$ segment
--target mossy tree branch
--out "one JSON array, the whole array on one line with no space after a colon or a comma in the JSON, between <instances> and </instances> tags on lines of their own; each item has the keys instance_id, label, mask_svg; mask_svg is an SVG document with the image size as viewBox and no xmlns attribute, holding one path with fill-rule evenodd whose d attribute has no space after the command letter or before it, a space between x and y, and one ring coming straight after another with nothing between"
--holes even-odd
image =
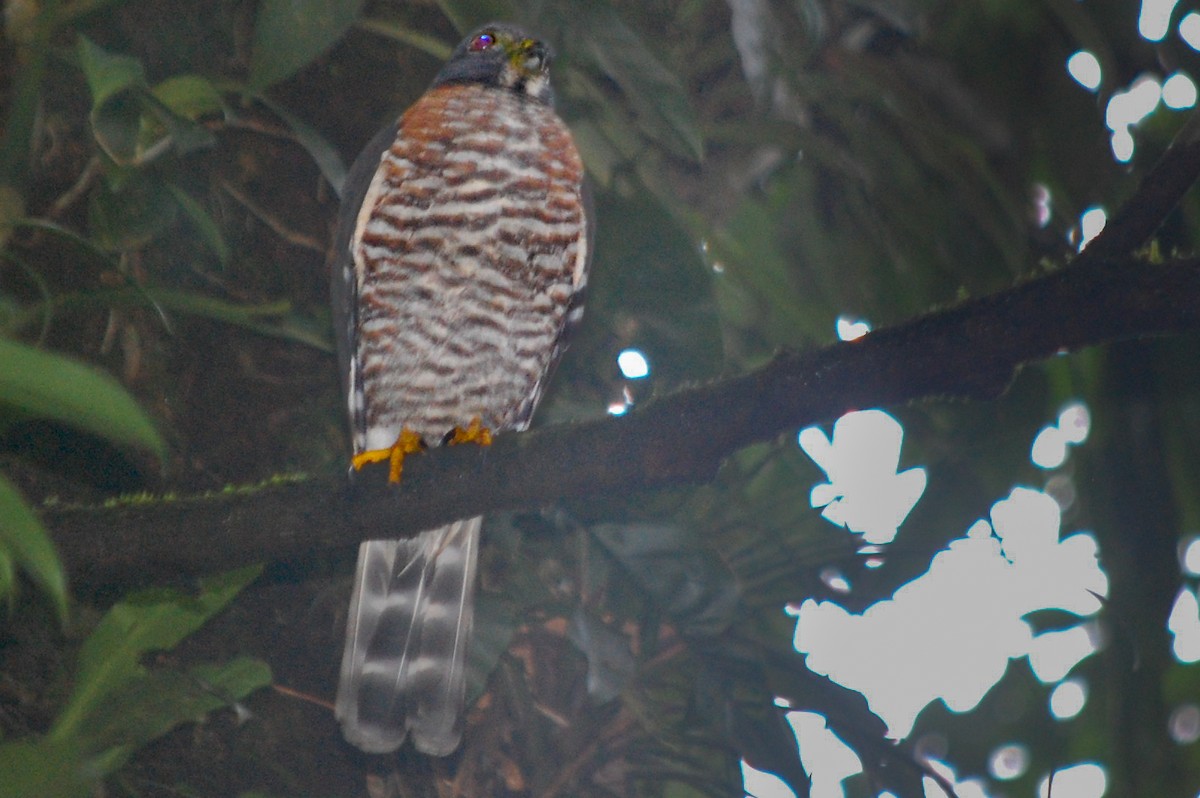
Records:
<instances>
[{"instance_id":1,"label":"mossy tree branch","mask_svg":"<svg viewBox=\"0 0 1200 798\"><path fill-rule=\"evenodd\" d=\"M802 353L784 353L754 372L683 390L621 416L499 437L488 450L470 446L439 449L407 461L402 485L386 484L386 466L366 468L352 489L341 474L279 482L257 488L171 501L152 501L101 508L49 509L42 514L76 583L91 585L163 580L228 568L253 561L286 559L375 537L409 535L454 519L498 510L547 505L569 498L610 495L710 480L726 457L741 448L858 408L898 405L924 399L950 398L989 399L1001 394L1021 366L1060 354L1125 338L1179 333L1200 328L1200 259L1152 263L1129 254L1145 242L1200 174L1200 116L1194 116L1103 233L1069 266L1004 291L875 332L859 340Z\"/></svg>"}]
</instances>

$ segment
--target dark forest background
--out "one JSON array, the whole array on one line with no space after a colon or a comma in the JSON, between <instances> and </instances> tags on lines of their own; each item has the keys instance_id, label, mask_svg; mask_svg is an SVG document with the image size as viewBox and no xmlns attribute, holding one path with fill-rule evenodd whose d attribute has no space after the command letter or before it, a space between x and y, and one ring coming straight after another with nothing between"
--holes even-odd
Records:
<instances>
[{"instance_id":1,"label":"dark forest background","mask_svg":"<svg viewBox=\"0 0 1200 798\"><path fill-rule=\"evenodd\" d=\"M775 696L820 714L863 761L864 773L845 782L848 795L921 795L931 754L994 795L1029 795L1054 768L1084 759L1104 765L1112 795L1195 795L1200 786L1200 749L1171 719L1200 702L1200 674L1173 658L1166 622L1179 590L1197 586L1180 568L1180 549L1200 528L1200 301L1194 261L1200 206L1187 189L1200 171L1192 111L1159 106L1136 125L1130 162L1114 159L1106 104L1142 76L1199 75L1200 55L1178 35L1182 5L1159 42L1138 33L1139 3L1114 0L685 0L681 2L298 0L8 0L0 67L0 593L0 795L221 796L347 795L740 796L743 760L808 794L808 778ZM331 708L357 530L334 546L286 542L334 520L273 513L271 497L343 496L348 444L329 327L327 253L345 163L423 91L461 33L493 18L523 22L555 45L558 108L574 132L591 178L599 229L587 316L534 426L603 419L615 403L651 423L683 388L703 413L676 416L641 460L619 447L601 470L629 473L636 490L577 489L494 501L485 534L472 706L462 749L451 758L368 757L343 744ZM805 669L784 604L829 596L854 611L891 596L1015 484L1041 486L1070 484L1063 524L1095 532L1111 588L1098 619L1106 645L1077 668L1092 696L1077 719L1055 722L1044 709L1048 689L1016 661L976 711L959 716L933 705L907 741L891 741L861 696ZM905 424L904 462L926 467L930 485L893 548L869 552L811 508L809 489L824 476L795 444L798 427L879 405ZM1069 400L1087 403L1094 427L1067 467L1048 473L1029 463L1030 440ZM821 407L756 424L729 379L783 372L781 394ZM1000 784L987 767L998 745L1018 741L1031 756L1023 776ZM1083 212L1099 206L1112 220L1104 245L1078 260ZM542 472L595 468L594 447L555 429L571 458L542 462ZM648 467L719 442L716 474ZM1082 49L1097 56L1103 80L1089 91L1067 74L1067 58ZM840 316L898 330L834 347ZM269 540L223 558L220 531L240 524ZM650 376L627 380L616 356L631 347L648 356ZM207 545L213 567L171 565ZM1041 630L1076 622L1051 612L1030 620ZM890 353L880 368L853 365L877 350Z\"/></svg>"}]
</instances>

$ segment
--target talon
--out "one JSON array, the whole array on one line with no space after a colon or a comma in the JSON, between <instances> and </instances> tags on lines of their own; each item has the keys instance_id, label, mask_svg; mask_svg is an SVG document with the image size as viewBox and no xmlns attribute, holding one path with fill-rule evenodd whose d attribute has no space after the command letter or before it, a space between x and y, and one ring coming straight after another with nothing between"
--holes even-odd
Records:
<instances>
[{"instance_id":1,"label":"talon","mask_svg":"<svg viewBox=\"0 0 1200 798\"><path fill-rule=\"evenodd\" d=\"M390 448L363 451L353 456L351 463L356 471L361 469L364 465L388 460L390 464L389 471L389 482L398 483L401 478L404 459L406 455L424 450L425 446L420 436L408 428L404 427Z\"/></svg>"},{"instance_id":2,"label":"talon","mask_svg":"<svg viewBox=\"0 0 1200 798\"><path fill-rule=\"evenodd\" d=\"M492 442L492 432L482 424L481 417L475 416L466 428L456 426L449 437L448 444L453 445L465 443L475 443L481 446L490 446Z\"/></svg>"}]
</instances>

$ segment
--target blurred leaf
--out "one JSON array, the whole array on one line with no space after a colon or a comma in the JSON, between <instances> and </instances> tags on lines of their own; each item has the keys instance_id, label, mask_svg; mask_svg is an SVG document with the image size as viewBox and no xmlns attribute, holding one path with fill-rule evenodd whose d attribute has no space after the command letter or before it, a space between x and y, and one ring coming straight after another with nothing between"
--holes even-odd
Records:
<instances>
[{"instance_id":1,"label":"blurred leaf","mask_svg":"<svg viewBox=\"0 0 1200 798\"><path fill-rule=\"evenodd\" d=\"M664 391L686 381L709 377L721 371L723 347L716 311L711 274L703 262L698 242L646 191L627 198L608 191L596 199L598 228L585 322L571 356L563 363L564 373L583 366L596 370L601 362L610 367L621 348L634 347L644 352L651 366L650 377L630 386L637 396ZM590 335L604 335L600 341Z\"/></svg>"},{"instance_id":2,"label":"blurred leaf","mask_svg":"<svg viewBox=\"0 0 1200 798\"><path fill-rule=\"evenodd\" d=\"M260 566L251 566L202 580L199 594L190 595L174 590L147 590L130 596L112 607L85 642L81 650L71 698L51 729L50 739L60 741L84 734L90 724L103 724L105 715L96 711L114 694L125 689L133 682L150 678L142 662L143 655L154 651L170 649L197 629L222 608L261 572Z\"/></svg>"},{"instance_id":3,"label":"blurred leaf","mask_svg":"<svg viewBox=\"0 0 1200 798\"><path fill-rule=\"evenodd\" d=\"M259 3L255 26L249 80L250 89L257 93L289 77L320 55L339 40L360 14L364 0L263 0Z\"/></svg>"},{"instance_id":4,"label":"blurred leaf","mask_svg":"<svg viewBox=\"0 0 1200 798\"><path fill-rule=\"evenodd\" d=\"M104 616L82 648L71 700L49 734L36 742L21 742L0 746L0 798L10 796L55 798L94 794L101 779L123 765L134 751L178 726L238 700L271 682L271 673L265 663L245 656L220 665L196 665L185 671L168 668L148 670L139 661L150 652L173 647L220 609L261 571L257 566L209 579L198 596L185 596L174 591L146 591L117 604Z\"/></svg>"},{"instance_id":5,"label":"blurred leaf","mask_svg":"<svg viewBox=\"0 0 1200 798\"><path fill-rule=\"evenodd\" d=\"M54 546L37 517L25 502L14 486L0 475L0 596L10 596L15 587L12 571L14 565L20 568L49 596L61 624L66 622L68 610L68 593L65 573Z\"/></svg>"},{"instance_id":6,"label":"blurred leaf","mask_svg":"<svg viewBox=\"0 0 1200 798\"><path fill-rule=\"evenodd\" d=\"M271 671L264 662L250 657L240 657L220 665L197 665L186 671L169 668L160 668L136 675L107 696L92 715L95 721L80 732L90 751L119 747L138 748L170 731L176 727L243 698L254 691L271 683Z\"/></svg>"},{"instance_id":7,"label":"blurred leaf","mask_svg":"<svg viewBox=\"0 0 1200 798\"><path fill-rule=\"evenodd\" d=\"M588 695L597 702L607 702L617 697L636 671L636 662L631 650L629 639L594 617L582 607L577 607L571 617L568 632L569 639L587 657L588 665L587 685Z\"/></svg>"},{"instance_id":8,"label":"blurred leaf","mask_svg":"<svg viewBox=\"0 0 1200 798\"><path fill-rule=\"evenodd\" d=\"M10 611L13 607L17 586L16 566L12 556L4 547L0 545L0 598L5 598ZM0 517L4 517L7 512L0 507Z\"/></svg>"},{"instance_id":9,"label":"blurred leaf","mask_svg":"<svg viewBox=\"0 0 1200 798\"><path fill-rule=\"evenodd\" d=\"M515 16L513 5L507 0L437 0L437 5L460 33L465 34L479 26L491 22L511 19Z\"/></svg>"},{"instance_id":10,"label":"blurred leaf","mask_svg":"<svg viewBox=\"0 0 1200 798\"><path fill-rule=\"evenodd\" d=\"M138 158L142 108L139 93L148 89L142 64L136 58L107 51L80 35L77 46L79 60L92 96L92 108L90 118L95 139L103 151L117 163L129 163Z\"/></svg>"},{"instance_id":11,"label":"blurred leaf","mask_svg":"<svg viewBox=\"0 0 1200 798\"><path fill-rule=\"evenodd\" d=\"M708 551L697 546L696 539L677 526L661 524L599 524L589 530L671 617L685 635L716 635L732 621L738 601L738 590L732 575L722 562Z\"/></svg>"},{"instance_id":12,"label":"blurred leaf","mask_svg":"<svg viewBox=\"0 0 1200 798\"><path fill-rule=\"evenodd\" d=\"M222 267L228 266L231 255L229 248L219 227L207 210L182 189L172 184L168 184L168 188L178 204L200 235L201 239L217 258Z\"/></svg>"},{"instance_id":13,"label":"blurred leaf","mask_svg":"<svg viewBox=\"0 0 1200 798\"><path fill-rule=\"evenodd\" d=\"M58 741L41 739L36 741L21 741L0 745L0 772L5 776L0 782L0 798L64 798L93 796L97 774L104 769L96 759L85 757L76 740Z\"/></svg>"},{"instance_id":14,"label":"blurred leaf","mask_svg":"<svg viewBox=\"0 0 1200 798\"><path fill-rule=\"evenodd\" d=\"M130 56L110 52L100 47L84 36L78 37L77 52L81 66L92 97L92 109L93 115L113 97L134 88L146 88L144 68L139 60Z\"/></svg>"},{"instance_id":15,"label":"blurred leaf","mask_svg":"<svg viewBox=\"0 0 1200 798\"><path fill-rule=\"evenodd\" d=\"M22 44L11 63L21 65L10 74L5 100L5 116L3 120L3 135L0 139L0 187L18 191L23 184L32 158L33 138L40 111L42 83L51 48L50 41L58 16L59 0L45 0L39 7L32 3L4 3L6 34Z\"/></svg>"},{"instance_id":16,"label":"blurred leaf","mask_svg":"<svg viewBox=\"0 0 1200 798\"><path fill-rule=\"evenodd\" d=\"M431 56L440 61L448 60L452 52L452 46L434 36L407 26L400 21L366 18L358 21L355 25L360 28L388 38L414 48Z\"/></svg>"},{"instance_id":17,"label":"blurred leaf","mask_svg":"<svg viewBox=\"0 0 1200 798\"><path fill-rule=\"evenodd\" d=\"M756 769L776 775L788 785L798 798L807 798L811 789L810 779L800 759L798 740L782 709L774 705L771 694L763 691L760 702L753 704L736 701L728 702L727 711L729 740L738 750L747 763Z\"/></svg>"},{"instance_id":18,"label":"blurred leaf","mask_svg":"<svg viewBox=\"0 0 1200 798\"><path fill-rule=\"evenodd\" d=\"M517 614L510 603L498 597L489 595L486 600L479 600L477 593L474 624L472 630L471 643L468 649L468 707L486 690L488 679L500 658L508 648L517 627Z\"/></svg>"},{"instance_id":19,"label":"blurred leaf","mask_svg":"<svg viewBox=\"0 0 1200 798\"><path fill-rule=\"evenodd\" d=\"M15 341L0 337L0 402L32 417L50 419L91 432L116 444L138 447L151 451L161 459L166 456L166 446L153 424L123 387L109 375L56 354L35 349Z\"/></svg>"},{"instance_id":20,"label":"blurred leaf","mask_svg":"<svg viewBox=\"0 0 1200 798\"><path fill-rule=\"evenodd\" d=\"M10 185L0 184L0 250L5 247L13 229L24 216L25 212L25 205L24 198L18 190Z\"/></svg>"},{"instance_id":21,"label":"blurred leaf","mask_svg":"<svg viewBox=\"0 0 1200 798\"><path fill-rule=\"evenodd\" d=\"M570 4L566 31L583 46L595 65L618 85L634 109L636 124L645 134L676 154L700 162L703 158L703 141L691 102L679 79L664 67L636 33L626 25L616 10L606 3L576 1Z\"/></svg>"},{"instance_id":22,"label":"blurred leaf","mask_svg":"<svg viewBox=\"0 0 1200 798\"><path fill-rule=\"evenodd\" d=\"M183 117L194 120L203 117L223 113L224 103L218 90L206 77L193 74L185 74L170 77L155 86L152 90L153 96L174 113Z\"/></svg>"},{"instance_id":23,"label":"blurred leaf","mask_svg":"<svg viewBox=\"0 0 1200 798\"><path fill-rule=\"evenodd\" d=\"M322 174L340 198L346 176L346 167L336 148L312 127L279 104L260 93L256 98L272 111L291 129L297 141L311 156Z\"/></svg>"},{"instance_id":24,"label":"blurred leaf","mask_svg":"<svg viewBox=\"0 0 1200 798\"><path fill-rule=\"evenodd\" d=\"M139 249L166 233L175 222L179 204L175 202L168 184L157 176L146 171L128 171L121 174L122 179L115 187L107 181L99 181L90 195L88 205L88 219L92 241L110 252L118 252Z\"/></svg>"},{"instance_id":25,"label":"blurred leaf","mask_svg":"<svg viewBox=\"0 0 1200 798\"><path fill-rule=\"evenodd\" d=\"M235 324L261 334L302 343L325 352L334 352L334 347L326 322L296 312L288 301L284 301L255 305L237 304L193 292L164 289L145 289L144 295L148 300L164 309L196 315L231 324Z\"/></svg>"}]
</instances>

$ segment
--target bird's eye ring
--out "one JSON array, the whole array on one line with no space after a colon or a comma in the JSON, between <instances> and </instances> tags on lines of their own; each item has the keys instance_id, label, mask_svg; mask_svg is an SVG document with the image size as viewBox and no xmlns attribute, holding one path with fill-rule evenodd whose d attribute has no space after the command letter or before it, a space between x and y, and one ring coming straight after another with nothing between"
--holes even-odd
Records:
<instances>
[{"instance_id":1,"label":"bird's eye ring","mask_svg":"<svg viewBox=\"0 0 1200 798\"><path fill-rule=\"evenodd\" d=\"M478 52L486 50L492 47L495 43L495 36L490 33L480 33L471 40L468 49L473 52Z\"/></svg>"}]
</instances>

